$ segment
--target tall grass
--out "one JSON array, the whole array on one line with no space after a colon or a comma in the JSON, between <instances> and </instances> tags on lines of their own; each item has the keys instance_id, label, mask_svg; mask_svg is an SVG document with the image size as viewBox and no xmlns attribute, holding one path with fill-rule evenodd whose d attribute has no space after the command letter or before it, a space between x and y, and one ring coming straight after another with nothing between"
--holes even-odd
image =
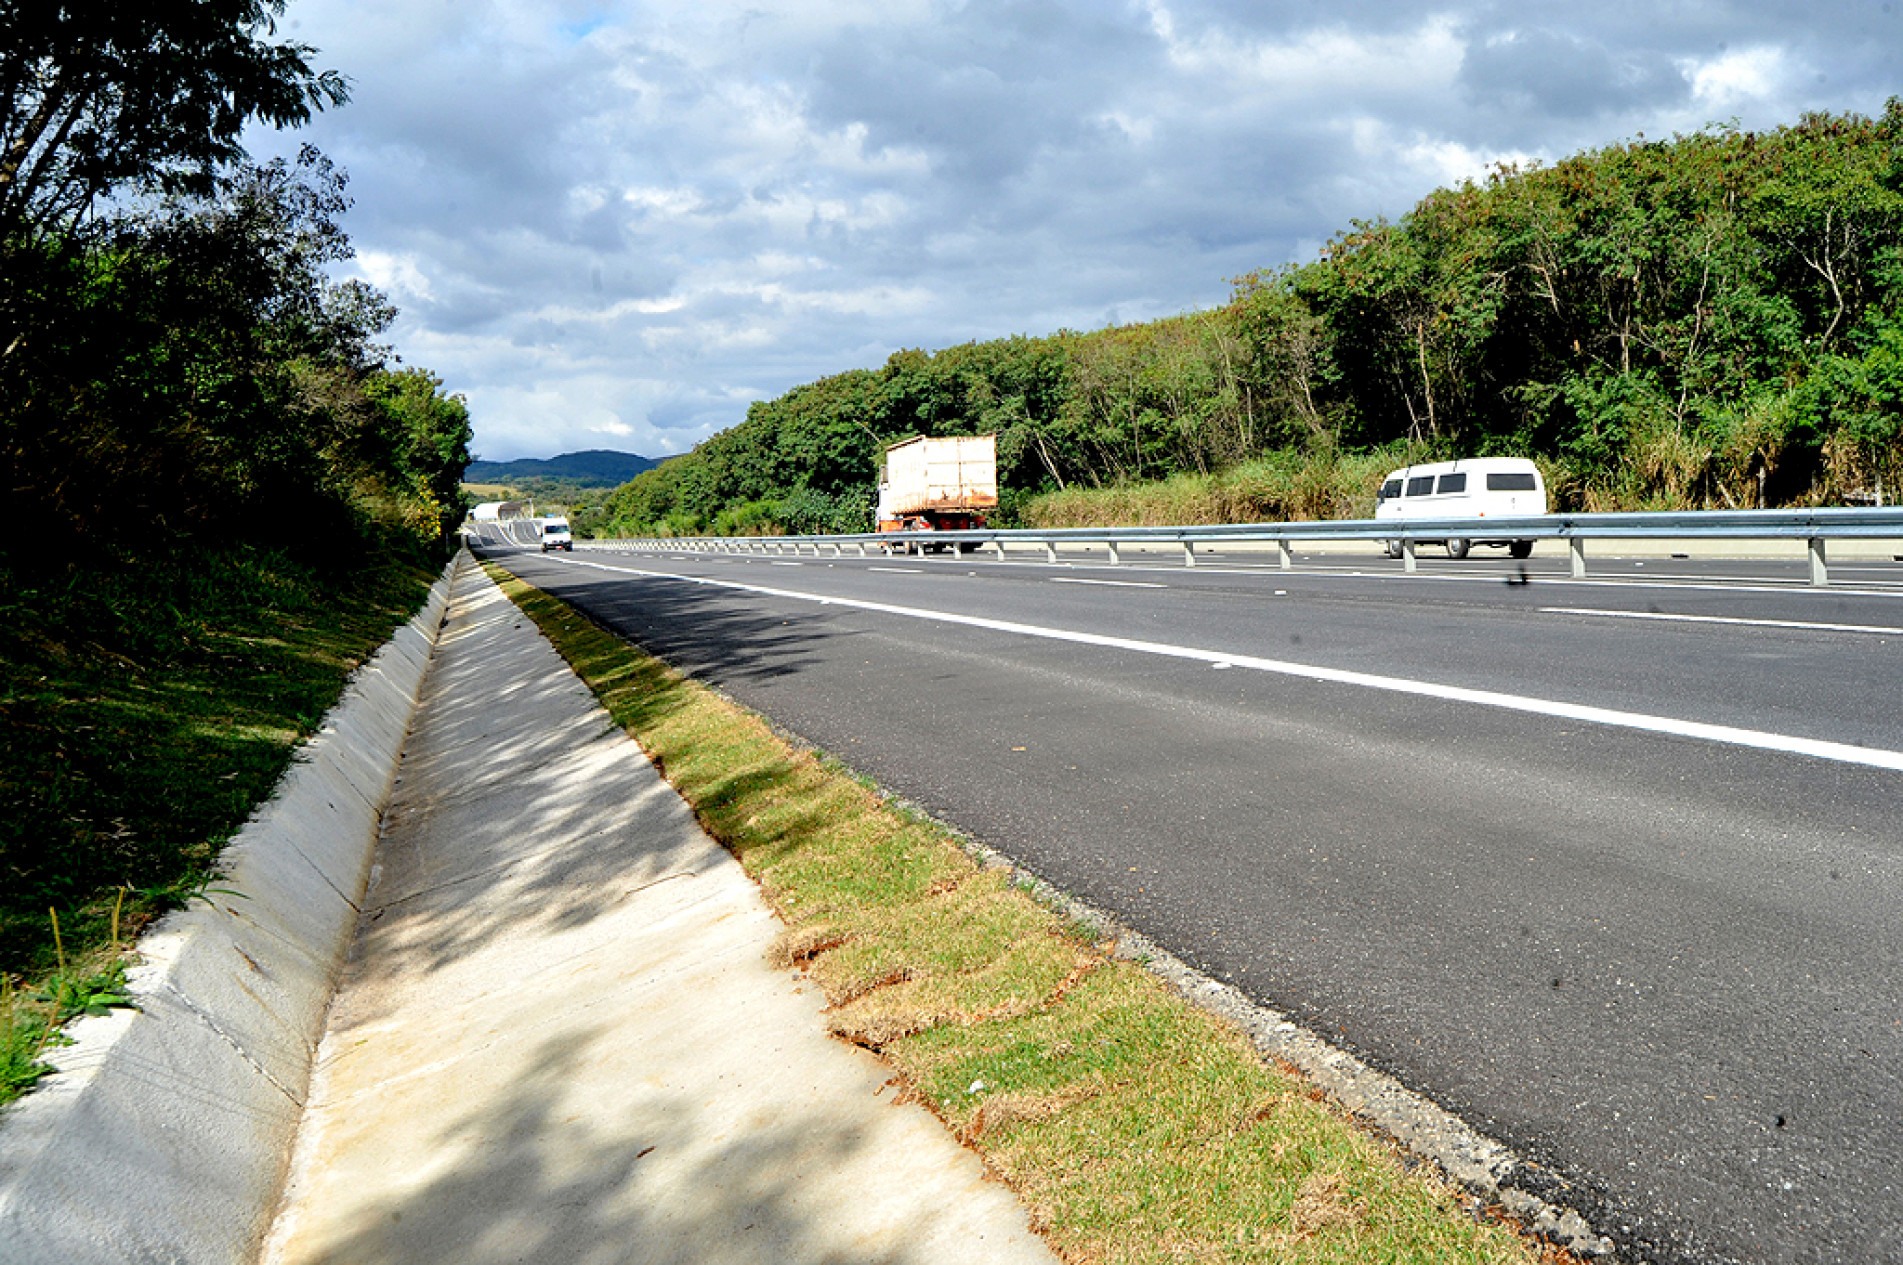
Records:
<instances>
[{"instance_id":1,"label":"tall grass","mask_svg":"<svg viewBox=\"0 0 1903 1265\"><path fill-rule=\"evenodd\" d=\"M1396 467L1432 458L1422 450L1395 444L1360 453L1328 448L1283 451L1211 474L1182 474L1159 482L1123 484L1100 488L1074 487L1028 499L1018 511L1025 526L1036 528L1189 525L1283 521L1308 521L1371 517L1380 477Z\"/></svg>"}]
</instances>

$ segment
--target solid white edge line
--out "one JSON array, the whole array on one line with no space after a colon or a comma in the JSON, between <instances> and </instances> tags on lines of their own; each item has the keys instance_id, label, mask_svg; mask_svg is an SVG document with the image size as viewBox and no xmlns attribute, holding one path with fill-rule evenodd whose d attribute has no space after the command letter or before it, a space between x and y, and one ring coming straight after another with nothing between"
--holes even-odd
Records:
<instances>
[{"instance_id":1,"label":"solid white edge line","mask_svg":"<svg viewBox=\"0 0 1903 1265\"><path fill-rule=\"evenodd\" d=\"M1541 613L1668 622L1694 623L1821 631L1903 636L1903 628L1865 625L1716 616L1702 616L1674 613L1624 611L1586 608L1542 607Z\"/></svg>"},{"instance_id":2,"label":"solid white edge line","mask_svg":"<svg viewBox=\"0 0 1903 1265\"><path fill-rule=\"evenodd\" d=\"M1118 587L1131 587L1151 589L1165 589L1167 585L1155 582L1127 581L1100 579L1062 577L1049 577L1050 582L1056 583Z\"/></svg>"},{"instance_id":3,"label":"solid white edge line","mask_svg":"<svg viewBox=\"0 0 1903 1265\"><path fill-rule=\"evenodd\" d=\"M1279 675L1589 723L1903 772L1903 752L1620 710L1200 649L849 598L829 598L788 590L636 568L585 564L632 575L714 587L1059 641L1212 664L1220 662Z\"/></svg>"}]
</instances>

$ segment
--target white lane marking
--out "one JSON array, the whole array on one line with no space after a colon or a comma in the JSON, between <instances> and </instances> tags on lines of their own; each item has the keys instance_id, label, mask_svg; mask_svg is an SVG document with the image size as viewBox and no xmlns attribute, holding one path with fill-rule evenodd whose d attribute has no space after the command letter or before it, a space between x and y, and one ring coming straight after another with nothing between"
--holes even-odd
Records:
<instances>
[{"instance_id":1,"label":"white lane marking","mask_svg":"<svg viewBox=\"0 0 1903 1265\"><path fill-rule=\"evenodd\" d=\"M785 567L799 567L805 564L795 561L773 561L770 565Z\"/></svg>"},{"instance_id":2,"label":"white lane marking","mask_svg":"<svg viewBox=\"0 0 1903 1265\"><path fill-rule=\"evenodd\" d=\"M1785 581L1762 579L1717 580L1707 576L1676 576L1660 572L1621 578L1600 574L1576 579L1562 571L1529 572L1529 582L1576 588L1604 587L1627 591L1653 589L1744 594L1779 594L1810 597L1867 597L1893 599L1903 593L1903 586L1860 588L1834 585L1824 588L1811 587L1807 579L1795 578ZM1348 563L1318 563L1295 573L1322 578L1354 578L1401 583L1435 582L1498 585L1512 573L1500 570L1458 572L1449 570L1424 571L1410 575L1397 571L1368 572ZM1198 568L1201 577L1282 575L1281 569L1273 561L1259 565L1243 564ZM1013 559L1001 564L992 559L980 558L982 565L1024 569L1050 568L1077 569L1074 562L1051 564L1042 560ZM1126 573L1180 575L1186 570L1179 565L1128 563L1121 568ZM1831 563L1832 571L1873 570L1886 569L1877 564L1861 567L1854 563ZM729 560L715 555L680 560L717 561ZM1089 569L1109 570L1107 564L1084 564ZM739 554L740 561L755 560Z\"/></svg>"},{"instance_id":3,"label":"white lane marking","mask_svg":"<svg viewBox=\"0 0 1903 1265\"><path fill-rule=\"evenodd\" d=\"M867 571L903 574L918 574L923 572L923 568L912 568L881 566L874 566L865 567Z\"/></svg>"},{"instance_id":4,"label":"white lane marking","mask_svg":"<svg viewBox=\"0 0 1903 1265\"><path fill-rule=\"evenodd\" d=\"M1583 608L1547 607L1539 609L1543 613L1655 621L1747 626L1758 627L1903 636L1903 627L1893 627L1834 623L1694 615L1652 612L1639 612Z\"/></svg>"},{"instance_id":5,"label":"white lane marking","mask_svg":"<svg viewBox=\"0 0 1903 1265\"><path fill-rule=\"evenodd\" d=\"M1573 703L1201 649L857 599L830 598L789 590L629 567L621 573L746 592L1045 639L1211 664L1222 663L1286 676L1641 731L1903 772L1903 752Z\"/></svg>"},{"instance_id":6,"label":"white lane marking","mask_svg":"<svg viewBox=\"0 0 1903 1265\"><path fill-rule=\"evenodd\" d=\"M1078 578L1050 577L1050 583L1071 584L1158 589L1169 587L1160 583Z\"/></svg>"}]
</instances>

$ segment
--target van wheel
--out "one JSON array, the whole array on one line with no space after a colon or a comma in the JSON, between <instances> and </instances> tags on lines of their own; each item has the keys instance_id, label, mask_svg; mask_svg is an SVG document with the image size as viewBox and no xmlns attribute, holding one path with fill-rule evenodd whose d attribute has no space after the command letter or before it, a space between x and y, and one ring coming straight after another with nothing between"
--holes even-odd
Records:
<instances>
[{"instance_id":1,"label":"van wheel","mask_svg":"<svg viewBox=\"0 0 1903 1265\"><path fill-rule=\"evenodd\" d=\"M1512 558L1523 559L1530 557L1534 547L1534 540L1515 540L1509 544L1509 553Z\"/></svg>"},{"instance_id":2,"label":"van wheel","mask_svg":"<svg viewBox=\"0 0 1903 1265\"><path fill-rule=\"evenodd\" d=\"M1451 539L1446 542L1447 553L1451 559L1463 559L1468 556L1471 548L1471 541L1466 539Z\"/></svg>"},{"instance_id":3,"label":"van wheel","mask_svg":"<svg viewBox=\"0 0 1903 1265\"><path fill-rule=\"evenodd\" d=\"M1403 553L1402 541L1397 540L1388 540L1383 542L1383 550L1386 557L1393 559L1402 557Z\"/></svg>"}]
</instances>

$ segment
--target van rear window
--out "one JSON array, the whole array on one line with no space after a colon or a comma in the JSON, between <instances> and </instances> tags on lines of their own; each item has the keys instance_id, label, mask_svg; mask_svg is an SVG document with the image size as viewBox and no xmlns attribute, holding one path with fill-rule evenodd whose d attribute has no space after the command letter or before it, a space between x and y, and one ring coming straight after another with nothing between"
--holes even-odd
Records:
<instances>
[{"instance_id":1,"label":"van rear window","mask_svg":"<svg viewBox=\"0 0 1903 1265\"><path fill-rule=\"evenodd\" d=\"M1434 476L1415 476L1407 480L1406 495L1411 497L1429 495L1433 493Z\"/></svg>"},{"instance_id":2,"label":"van rear window","mask_svg":"<svg viewBox=\"0 0 1903 1265\"><path fill-rule=\"evenodd\" d=\"M1533 491L1537 488L1535 475L1530 472L1498 472L1487 474L1487 487L1489 491Z\"/></svg>"},{"instance_id":3,"label":"van rear window","mask_svg":"<svg viewBox=\"0 0 1903 1265\"><path fill-rule=\"evenodd\" d=\"M1402 493L1402 481L1398 479L1394 479L1384 482L1378 494L1378 499L1385 500L1399 497Z\"/></svg>"},{"instance_id":4,"label":"van rear window","mask_svg":"<svg viewBox=\"0 0 1903 1265\"><path fill-rule=\"evenodd\" d=\"M1442 494L1461 493L1465 491L1467 479L1466 473L1451 473L1440 476L1437 487L1438 493Z\"/></svg>"}]
</instances>

